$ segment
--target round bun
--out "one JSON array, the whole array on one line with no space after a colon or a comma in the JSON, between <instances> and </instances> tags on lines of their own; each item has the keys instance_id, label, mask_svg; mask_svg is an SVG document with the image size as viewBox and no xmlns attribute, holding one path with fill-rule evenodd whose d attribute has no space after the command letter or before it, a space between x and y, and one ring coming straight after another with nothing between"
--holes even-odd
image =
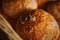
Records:
<instances>
[{"instance_id":1,"label":"round bun","mask_svg":"<svg viewBox=\"0 0 60 40\"><path fill-rule=\"evenodd\" d=\"M25 13L21 15L19 20L16 25L16 31L22 39L27 40L56 40L59 34L59 27L53 16L52 16L46 12L42 10L37 10L39 9L36 10L32 13L26 13L28 14ZM23 16L22 17L22 15L23 15Z\"/></svg>"},{"instance_id":2,"label":"round bun","mask_svg":"<svg viewBox=\"0 0 60 40\"><path fill-rule=\"evenodd\" d=\"M28 11L28 9L31 10L37 9L37 4L36 0L28 0L30 1L26 0L4 0L2 3L2 9L5 14L9 16L13 16L18 14L19 12L23 12L22 11L27 9ZM8 15L8 13L9 13L9 14Z\"/></svg>"},{"instance_id":3,"label":"round bun","mask_svg":"<svg viewBox=\"0 0 60 40\"><path fill-rule=\"evenodd\" d=\"M60 27L60 0L58 3L57 1L54 5L53 3L48 6L47 8L47 12L48 12L52 15L54 16L57 21L59 25L59 29ZM59 40L60 38L60 34L58 39Z\"/></svg>"},{"instance_id":4,"label":"round bun","mask_svg":"<svg viewBox=\"0 0 60 40\"><path fill-rule=\"evenodd\" d=\"M48 12L52 15L54 16L60 26L60 2L58 2L54 4L50 4L47 8L47 12Z\"/></svg>"}]
</instances>

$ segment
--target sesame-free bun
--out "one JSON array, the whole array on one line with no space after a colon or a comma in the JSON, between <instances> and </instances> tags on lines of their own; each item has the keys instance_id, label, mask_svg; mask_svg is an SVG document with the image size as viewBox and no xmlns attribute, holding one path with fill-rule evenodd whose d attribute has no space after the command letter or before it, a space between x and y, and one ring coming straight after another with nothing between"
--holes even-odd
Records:
<instances>
[{"instance_id":1,"label":"sesame-free bun","mask_svg":"<svg viewBox=\"0 0 60 40\"><path fill-rule=\"evenodd\" d=\"M32 10L37 9L37 1L35 0L4 0L2 3L2 9L3 13L7 15L8 16L14 16L21 12L25 10Z\"/></svg>"}]
</instances>

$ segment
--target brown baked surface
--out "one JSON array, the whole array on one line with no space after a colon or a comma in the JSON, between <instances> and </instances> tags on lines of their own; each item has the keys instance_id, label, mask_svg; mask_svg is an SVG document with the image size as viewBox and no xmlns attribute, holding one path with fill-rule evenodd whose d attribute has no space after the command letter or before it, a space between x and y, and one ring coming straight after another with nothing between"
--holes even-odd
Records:
<instances>
[{"instance_id":1,"label":"brown baked surface","mask_svg":"<svg viewBox=\"0 0 60 40\"><path fill-rule=\"evenodd\" d=\"M21 38L23 38L24 40L53 40L56 39L58 37L59 31L58 27L59 27L55 20L54 17L47 13L48 13L42 10L35 10L33 13L30 13L30 14L28 13L28 15L26 13L25 14L23 14L23 16L21 15L21 17L20 17L19 21L17 22L17 24L16 24L16 31L20 35ZM22 17L22 18L21 18Z\"/></svg>"}]
</instances>

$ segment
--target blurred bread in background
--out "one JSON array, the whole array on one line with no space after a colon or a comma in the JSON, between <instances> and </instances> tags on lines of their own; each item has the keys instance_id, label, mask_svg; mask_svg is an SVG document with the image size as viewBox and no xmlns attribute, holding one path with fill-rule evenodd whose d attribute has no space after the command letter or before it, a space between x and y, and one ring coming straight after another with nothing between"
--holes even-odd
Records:
<instances>
[{"instance_id":1,"label":"blurred bread in background","mask_svg":"<svg viewBox=\"0 0 60 40\"><path fill-rule=\"evenodd\" d=\"M18 13L23 11L24 10L32 10L37 9L37 5L38 7L36 0L28 0L30 1L26 0L4 0L2 3L2 9L5 14L9 16L13 16L18 14ZM8 15L8 13L9 13L9 14Z\"/></svg>"}]
</instances>

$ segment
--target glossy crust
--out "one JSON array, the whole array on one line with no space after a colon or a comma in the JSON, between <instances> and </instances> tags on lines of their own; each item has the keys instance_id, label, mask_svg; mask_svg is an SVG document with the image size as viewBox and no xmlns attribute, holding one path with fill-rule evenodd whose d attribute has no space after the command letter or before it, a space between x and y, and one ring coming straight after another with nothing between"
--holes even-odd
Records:
<instances>
[{"instance_id":1,"label":"glossy crust","mask_svg":"<svg viewBox=\"0 0 60 40\"><path fill-rule=\"evenodd\" d=\"M16 31L20 36L22 39L27 40L56 40L59 34L59 27L53 16L52 16L46 12L42 10L35 10L34 12L30 14L28 13L30 15L26 15L26 18L24 18L25 13L23 16L22 15L16 25ZM24 19L23 21L21 20ZM21 19L21 17L22 17L22 18ZM29 17L29 18L28 19L28 17Z\"/></svg>"}]
</instances>

